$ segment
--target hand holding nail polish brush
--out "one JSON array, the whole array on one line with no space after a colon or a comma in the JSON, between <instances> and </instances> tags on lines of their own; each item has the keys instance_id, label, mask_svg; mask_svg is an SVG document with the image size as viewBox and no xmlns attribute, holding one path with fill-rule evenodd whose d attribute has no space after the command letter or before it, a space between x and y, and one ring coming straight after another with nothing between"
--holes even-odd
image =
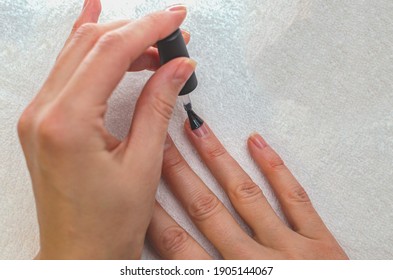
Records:
<instances>
[{"instance_id":1,"label":"hand holding nail polish brush","mask_svg":"<svg viewBox=\"0 0 393 280\"><path fill-rule=\"evenodd\" d=\"M179 28L176 31L166 38L158 42L157 41L157 45L160 57L161 66L172 60L176 58L183 57L190 57L183 37ZM203 121L193 110L191 100L189 94L197 88L198 81L194 72L185 85L181 91L179 96L187 113L190 123L192 129L194 130L199 128L203 125Z\"/></svg>"}]
</instances>

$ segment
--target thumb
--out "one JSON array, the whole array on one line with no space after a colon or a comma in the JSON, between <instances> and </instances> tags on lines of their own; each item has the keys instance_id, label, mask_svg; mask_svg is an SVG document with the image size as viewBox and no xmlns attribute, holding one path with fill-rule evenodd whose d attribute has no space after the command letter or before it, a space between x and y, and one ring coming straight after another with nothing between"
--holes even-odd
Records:
<instances>
[{"instance_id":1,"label":"thumb","mask_svg":"<svg viewBox=\"0 0 393 280\"><path fill-rule=\"evenodd\" d=\"M162 66L149 80L143 90L137 102L128 140L128 147L127 152L135 156L142 161L157 158L157 156L162 154L168 127L178 95L183 87L194 71L196 66L196 62L188 58L177 58Z\"/></svg>"}]
</instances>

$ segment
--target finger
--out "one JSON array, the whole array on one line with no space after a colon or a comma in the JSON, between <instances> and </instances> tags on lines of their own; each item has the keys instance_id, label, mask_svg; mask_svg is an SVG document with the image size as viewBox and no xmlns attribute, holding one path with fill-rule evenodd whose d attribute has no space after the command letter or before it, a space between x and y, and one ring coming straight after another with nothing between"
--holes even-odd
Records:
<instances>
[{"instance_id":1,"label":"finger","mask_svg":"<svg viewBox=\"0 0 393 280\"><path fill-rule=\"evenodd\" d=\"M323 222L315 210L306 192L289 170L279 156L266 142L260 135L254 134L249 138L248 145L251 155L258 165L269 182L275 193L289 222L295 231L304 236L312 238L319 237L326 234L328 231Z\"/></svg>"},{"instance_id":2,"label":"finger","mask_svg":"<svg viewBox=\"0 0 393 280\"><path fill-rule=\"evenodd\" d=\"M59 56L55 65L44 87L37 99L43 103L52 99L60 93L62 88L66 85L72 75L100 37L106 33L124 26L133 21L130 20L123 20L114 22L102 24L86 24L79 28L63 50ZM150 47L130 65L128 71L138 71L145 70L156 71L160 66L160 61L158 51L157 49ZM188 43L190 36L184 35Z\"/></svg>"},{"instance_id":3,"label":"finger","mask_svg":"<svg viewBox=\"0 0 393 280\"><path fill-rule=\"evenodd\" d=\"M177 259L184 260L202 260L211 259L211 257L189 234L174 221L158 203L156 203L153 216L148 229L147 236L158 253L163 259L168 259L173 260Z\"/></svg>"},{"instance_id":4,"label":"finger","mask_svg":"<svg viewBox=\"0 0 393 280\"><path fill-rule=\"evenodd\" d=\"M133 22L123 27L107 33L101 37L78 68L68 85L64 93L66 99L73 102L77 101L90 107L94 105L102 106L106 104L107 100L124 75L131 64L151 46L158 41L166 37L179 27L186 15L185 7L184 9L169 10L153 13L139 20Z\"/></svg>"},{"instance_id":5,"label":"finger","mask_svg":"<svg viewBox=\"0 0 393 280\"><path fill-rule=\"evenodd\" d=\"M188 58L177 58L162 66L149 80L146 84L136 104L129 135L126 141L128 146L127 148L126 157L132 158L153 159L161 156L162 159L163 149L169 123L179 93L187 81L194 71L196 66L196 62ZM155 161L146 161L144 165L147 178L151 177L150 170L160 170L162 161L158 159Z\"/></svg>"},{"instance_id":6,"label":"finger","mask_svg":"<svg viewBox=\"0 0 393 280\"><path fill-rule=\"evenodd\" d=\"M66 85L88 53L89 53L99 38L104 34L108 32L119 28L129 23L131 21L123 21L125 20L103 24L85 24L78 29L58 58L43 88L38 97L42 103L49 101L60 94L62 90Z\"/></svg>"},{"instance_id":7,"label":"finger","mask_svg":"<svg viewBox=\"0 0 393 280\"><path fill-rule=\"evenodd\" d=\"M67 40L66 41L63 49L67 46L73 37L75 33L83 24L90 23L97 23L102 9L101 5L100 0L85 0L84 3L81 13L78 18L75 22L73 26L70 34Z\"/></svg>"},{"instance_id":8,"label":"finger","mask_svg":"<svg viewBox=\"0 0 393 280\"><path fill-rule=\"evenodd\" d=\"M161 66L160 61L158 50L153 47L149 47L144 53L131 64L128 70L129 71L139 71L146 70L155 71Z\"/></svg>"},{"instance_id":9,"label":"finger","mask_svg":"<svg viewBox=\"0 0 393 280\"><path fill-rule=\"evenodd\" d=\"M228 195L231 202L238 213L252 229L258 241L265 245L270 246L281 244L286 241L290 231L279 218L271 207L260 189L226 150L205 122L200 129L192 131L187 119L185 126L186 133L194 146L209 169Z\"/></svg>"},{"instance_id":10,"label":"finger","mask_svg":"<svg viewBox=\"0 0 393 280\"><path fill-rule=\"evenodd\" d=\"M189 32L185 30L181 30L182 35L184 40L186 44L186 46L189 42L191 38L191 36ZM156 44L152 47L157 48L157 44Z\"/></svg>"},{"instance_id":11,"label":"finger","mask_svg":"<svg viewBox=\"0 0 393 280\"><path fill-rule=\"evenodd\" d=\"M238 258L249 258L248 252L256 246L260 246L242 230L238 223L234 219L225 207L219 200L203 182L192 170L181 155L168 135L166 142L163 165L163 176L172 191L184 207L194 223L199 229L212 243L222 255L225 259Z\"/></svg>"},{"instance_id":12,"label":"finger","mask_svg":"<svg viewBox=\"0 0 393 280\"><path fill-rule=\"evenodd\" d=\"M185 30L181 30L184 40L186 44L186 45L190 42L191 36L191 34L189 32Z\"/></svg>"},{"instance_id":13,"label":"finger","mask_svg":"<svg viewBox=\"0 0 393 280\"><path fill-rule=\"evenodd\" d=\"M56 64L48 80L51 87L47 87L46 94L55 95L61 91L56 89L62 88L66 84L77 68L100 37L106 33L124 26L132 22L131 20L122 20L103 24L86 24L83 26L79 26L79 29L73 35L59 56ZM160 62L158 50L152 47L150 47L130 65L128 71L138 71L145 70L156 71L160 66ZM190 34L185 31L182 32L187 44L190 39Z\"/></svg>"}]
</instances>

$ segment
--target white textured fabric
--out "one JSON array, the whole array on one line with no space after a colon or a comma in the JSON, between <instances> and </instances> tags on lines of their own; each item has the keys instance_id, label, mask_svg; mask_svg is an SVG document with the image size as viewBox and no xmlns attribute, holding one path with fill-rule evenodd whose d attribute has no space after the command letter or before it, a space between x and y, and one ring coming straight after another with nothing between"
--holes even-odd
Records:
<instances>
[{"instance_id":1,"label":"white textured fabric","mask_svg":"<svg viewBox=\"0 0 393 280\"><path fill-rule=\"evenodd\" d=\"M199 0L185 2L189 7L189 17L183 26L193 34L189 47L190 53L199 62L197 73L201 85L192 95L196 111L206 120L231 153L262 188L274 207L281 214L274 196L247 152L246 139L251 132L258 131L278 151L309 194L317 210L352 259L393 259L393 18L393 0L362 1L356 0L339 1L307 0ZM38 249L38 230L33 196L28 173L17 137L16 128L18 117L44 81L80 9L83 1L0 0L0 255L0 259L24 259L33 257ZM126 136L136 98L150 72L127 75L110 100L107 124L111 132L119 138ZM176 109L170 130L175 142L189 163L226 205L232 210L225 195L202 163L184 136L182 126L186 116L180 105ZM173 1L146 0L120 1L105 0L101 22L124 18L137 18L153 10L162 9ZM209 242L197 231L166 187L162 184L157 195L158 199L172 216L217 258L218 256ZM157 257L147 245L143 257L148 259Z\"/></svg>"}]
</instances>

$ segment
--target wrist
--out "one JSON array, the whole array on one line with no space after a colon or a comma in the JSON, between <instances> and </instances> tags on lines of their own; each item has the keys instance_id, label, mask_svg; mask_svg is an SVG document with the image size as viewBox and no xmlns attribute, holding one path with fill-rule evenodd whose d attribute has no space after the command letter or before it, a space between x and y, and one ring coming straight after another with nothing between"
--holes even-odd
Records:
<instances>
[{"instance_id":1,"label":"wrist","mask_svg":"<svg viewBox=\"0 0 393 280\"><path fill-rule=\"evenodd\" d=\"M62 242L60 246L53 244L42 244L40 250L34 259L37 260L105 260L140 259L143 250L144 240L136 242L135 239L127 243L111 242L111 244L103 243L85 242L81 243L75 242Z\"/></svg>"}]
</instances>

